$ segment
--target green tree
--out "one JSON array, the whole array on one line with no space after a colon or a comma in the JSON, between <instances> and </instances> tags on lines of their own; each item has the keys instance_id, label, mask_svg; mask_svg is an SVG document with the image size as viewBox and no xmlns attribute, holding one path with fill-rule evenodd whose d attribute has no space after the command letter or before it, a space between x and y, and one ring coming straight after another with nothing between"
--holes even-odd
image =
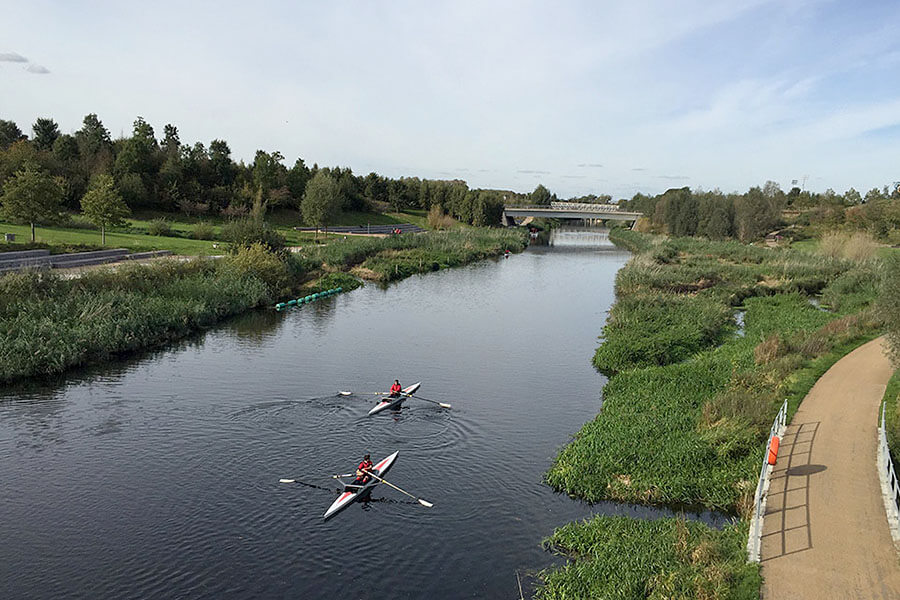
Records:
<instances>
[{"instance_id":1,"label":"green tree","mask_svg":"<svg viewBox=\"0 0 900 600\"><path fill-rule=\"evenodd\" d=\"M49 223L58 220L63 196L63 190L55 178L44 171L35 163L29 162L4 184L0 204L6 217L15 222L29 223L31 227L31 242L35 241L35 223Z\"/></svg>"},{"instance_id":2,"label":"green tree","mask_svg":"<svg viewBox=\"0 0 900 600\"><path fill-rule=\"evenodd\" d=\"M6 120L0 119L0 150L4 150L14 143L22 138L23 134L15 122Z\"/></svg>"},{"instance_id":3,"label":"green tree","mask_svg":"<svg viewBox=\"0 0 900 600\"><path fill-rule=\"evenodd\" d=\"M257 192L260 193L263 202L267 200L272 189L282 186L283 177L286 173L286 169L281 162L285 158L280 152L276 151L270 154L262 150L257 150L252 167L252 172L253 182Z\"/></svg>"},{"instance_id":4,"label":"green tree","mask_svg":"<svg viewBox=\"0 0 900 600\"><path fill-rule=\"evenodd\" d=\"M52 149L55 141L60 137L60 132L57 123L51 118L38 118L32 126L33 134L33 142L39 150L43 150L48 151Z\"/></svg>"},{"instance_id":5,"label":"green tree","mask_svg":"<svg viewBox=\"0 0 900 600\"><path fill-rule=\"evenodd\" d=\"M529 194L529 203L534 205L543 206L549 206L551 202L551 193L546 187L540 184Z\"/></svg>"},{"instance_id":6,"label":"green tree","mask_svg":"<svg viewBox=\"0 0 900 600\"><path fill-rule=\"evenodd\" d=\"M698 222L698 202L688 187L683 188L667 190L663 195L665 206L664 218L670 234L677 236L692 236L697 232Z\"/></svg>"},{"instance_id":7,"label":"green tree","mask_svg":"<svg viewBox=\"0 0 900 600\"><path fill-rule=\"evenodd\" d=\"M309 226L324 227L327 234L327 226L337 214L340 202L338 184L331 175L323 170L318 172L308 183L301 205L301 210L304 222Z\"/></svg>"},{"instance_id":8,"label":"green tree","mask_svg":"<svg viewBox=\"0 0 900 600\"><path fill-rule=\"evenodd\" d=\"M83 213L87 219L101 228L101 245L105 245L105 228L122 225L125 219L131 212L119 193L111 176L104 174L99 174L93 179L87 193L81 198L81 205Z\"/></svg>"},{"instance_id":9,"label":"green tree","mask_svg":"<svg viewBox=\"0 0 900 600\"><path fill-rule=\"evenodd\" d=\"M105 171L110 168L113 157L112 144L109 131L105 127L95 113L85 115L82 128L75 135L84 173L87 178L96 173Z\"/></svg>"},{"instance_id":10,"label":"green tree","mask_svg":"<svg viewBox=\"0 0 900 600\"><path fill-rule=\"evenodd\" d=\"M844 196L844 200L846 204L853 205L858 205L862 203L862 198L859 192L852 187L845 192Z\"/></svg>"}]
</instances>

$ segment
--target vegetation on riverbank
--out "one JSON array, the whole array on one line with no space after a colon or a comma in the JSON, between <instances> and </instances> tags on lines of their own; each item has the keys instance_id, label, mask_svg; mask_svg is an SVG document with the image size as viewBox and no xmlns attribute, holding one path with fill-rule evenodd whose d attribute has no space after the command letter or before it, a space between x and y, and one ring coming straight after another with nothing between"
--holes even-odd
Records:
<instances>
[{"instance_id":1,"label":"vegetation on riverbank","mask_svg":"<svg viewBox=\"0 0 900 600\"><path fill-rule=\"evenodd\" d=\"M232 254L220 260L198 259L186 262L166 261L146 265L128 264L116 269L98 269L73 279L63 279L55 272L27 272L0 276L0 381L60 373L69 368L104 359L110 355L152 347L186 335L251 308L271 304L282 298L339 287L349 290L359 286L358 276L375 281L392 281L415 273L464 264L509 250L520 251L527 245L525 231L469 229L382 238L351 239L324 246L313 246L308 254L290 254L249 240L233 249Z\"/></svg>"},{"instance_id":2,"label":"vegetation on riverbank","mask_svg":"<svg viewBox=\"0 0 900 600\"><path fill-rule=\"evenodd\" d=\"M555 489L588 501L612 500L644 504L703 507L748 517L768 428L783 399L787 398L791 414L821 374L840 357L877 334L882 323L871 306L878 292L881 264L875 260L855 261L784 249L771 249L686 238L667 239L616 229L610 238L637 253L616 278L616 299L593 364L612 376L604 389L604 409L561 450L546 478ZM658 561L656 549L636 550L626 558L597 545L582 552L583 560L564 569L567 586L584 585L595 595L603 598L608 586L594 573L615 573L631 561L656 565L637 578L645 584L645 592L608 597L643 598L655 588L655 580L671 568ZM647 524L628 520L622 526L626 536L640 535ZM745 537L726 538L729 551L743 557ZM572 535L592 539L587 524L572 524ZM735 335L736 324L731 315L738 311L743 314L743 330ZM689 593L676 590L657 597L697 597ZM721 591L704 597L735 597L726 585ZM545 574L548 585L557 574Z\"/></svg>"},{"instance_id":3,"label":"vegetation on riverbank","mask_svg":"<svg viewBox=\"0 0 900 600\"><path fill-rule=\"evenodd\" d=\"M602 598L606 600L656 599L661 600L707 598L713 599L756 600L761 581L757 565L747 563L743 548L747 533L746 524L739 523L717 530L697 522L679 519L636 520L625 517L601 516L582 523L573 523L557 529L545 543L546 547L570 559L566 566L542 572L544 584L538 591L537 598L544 600L586 598Z\"/></svg>"}]
</instances>

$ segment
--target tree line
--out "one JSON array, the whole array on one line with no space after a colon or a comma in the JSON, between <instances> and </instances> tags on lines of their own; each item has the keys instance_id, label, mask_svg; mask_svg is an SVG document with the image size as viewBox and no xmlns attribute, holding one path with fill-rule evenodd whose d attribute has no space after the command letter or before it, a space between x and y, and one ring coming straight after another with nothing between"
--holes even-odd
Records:
<instances>
[{"instance_id":1,"label":"tree line","mask_svg":"<svg viewBox=\"0 0 900 600\"><path fill-rule=\"evenodd\" d=\"M723 193L717 190L709 191L674 188L655 196L636 194L630 199L618 202L623 210L642 212L649 221L651 229L679 236L700 236L716 240L735 238L745 242L759 238L784 225L786 217L801 225L821 226L825 228L842 228L868 231L879 240L900 243L900 189L874 188L863 195L851 188L841 195L830 189L822 193L814 193L795 187L785 194L777 183L770 181L761 187L752 187L745 193Z\"/></svg>"},{"instance_id":2,"label":"tree line","mask_svg":"<svg viewBox=\"0 0 900 600\"><path fill-rule=\"evenodd\" d=\"M0 200L7 218L21 222L49 223L62 211L85 210L83 199L93 190L103 190L87 197L95 212L125 214L131 210L180 211L192 216L221 215L228 217L263 216L273 208L299 209L309 225L325 225L341 211L430 209L435 208L469 225L499 225L505 191L470 189L464 180L432 180L413 177L389 178L373 172L363 176L354 174L350 168L309 166L299 157L289 167L280 151L257 150L252 163L233 160L228 142L216 138L207 145L182 143L176 125L166 124L159 140L153 127L141 117L135 119L130 136L114 140L96 113L85 115L81 128L73 134L62 133L53 118L37 118L28 137L13 121L0 119ZM102 221L106 225L117 222L112 214ZM115 210L98 210L101 205Z\"/></svg>"}]
</instances>

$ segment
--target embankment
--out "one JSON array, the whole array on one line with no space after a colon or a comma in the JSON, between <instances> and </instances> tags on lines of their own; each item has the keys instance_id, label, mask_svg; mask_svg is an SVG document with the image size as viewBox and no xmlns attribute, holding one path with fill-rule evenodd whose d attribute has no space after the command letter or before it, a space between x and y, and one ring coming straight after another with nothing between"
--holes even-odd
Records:
<instances>
[{"instance_id":1,"label":"embankment","mask_svg":"<svg viewBox=\"0 0 900 600\"><path fill-rule=\"evenodd\" d=\"M338 241L291 256L271 254L257 244L219 261L200 259L183 263L170 261L149 265L126 265L116 270L94 270L76 279L63 279L53 272L32 272L0 276L0 382L58 374L78 366L104 360L111 356L154 347L186 336L236 314L300 293L308 293L339 286L349 290L360 285L357 276L376 281L392 281L417 273L458 266L510 251L521 251L527 243L525 231L470 229L452 232L438 232L379 239Z\"/></svg>"},{"instance_id":2,"label":"embankment","mask_svg":"<svg viewBox=\"0 0 900 600\"><path fill-rule=\"evenodd\" d=\"M765 249L727 242L656 238L618 229L610 237L636 254L616 279L617 301L603 330L603 342L594 356L594 366L611 377L604 390L604 409L561 450L546 478L553 488L586 501L610 500L653 505L702 507L736 514L736 522L720 531L674 519L654 523L604 517L559 529L546 544L572 559L567 566L543 573L546 584L539 592L541 598L595 597L614 598L758 598L758 568L744 560L747 524L767 430L782 400L788 397L791 414L818 377L841 356L877 334L879 325L870 306L877 292L878 262L851 262L785 249ZM831 310L822 310L809 299L817 295ZM741 310L744 329L739 330L734 315ZM606 539L615 534L622 542Z\"/></svg>"}]
</instances>

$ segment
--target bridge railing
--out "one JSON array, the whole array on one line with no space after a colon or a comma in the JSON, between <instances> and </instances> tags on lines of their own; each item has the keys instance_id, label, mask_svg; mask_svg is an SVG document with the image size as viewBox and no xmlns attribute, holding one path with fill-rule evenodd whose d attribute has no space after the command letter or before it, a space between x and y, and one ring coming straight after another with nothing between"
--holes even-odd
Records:
<instances>
[{"instance_id":1,"label":"bridge railing","mask_svg":"<svg viewBox=\"0 0 900 600\"><path fill-rule=\"evenodd\" d=\"M546 211L553 210L591 212L600 214L607 213L611 213L640 215L640 212L628 211L621 210L618 206L614 205L583 203L557 202L553 202L549 205L505 205L503 209L510 210L542 210Z\"/></svg>"},{"instance_id":2,"label":"bridge railing","mask_svg":"<svg viewBox=\"0 0 900 600\"><path fill-rule=\"evenodd\" d=\"M886 402L882 406L880 424L878 428L878 440L877 463L883 498L889 526L895 545L900 545L900 483L891 458L887 438L885 424L885 416Z\"/></svg>"},{"instance_id":3,"label":"bridge railing","mask_svg":"<svg viewBox=\"0 0 900 600\"><path fill-rule=\"evenodd\" d=\"M760 562L760 548L764 513L771 472L774 466L769 464L768 459L773 437L783 435L786 427L787 407L787 399L782 405L771 427L766 448L763 457L760 474L754 498L754 512L751 518L751 523L747 546L748 560L752 562Z\"/></svg>"}]
</instances>

